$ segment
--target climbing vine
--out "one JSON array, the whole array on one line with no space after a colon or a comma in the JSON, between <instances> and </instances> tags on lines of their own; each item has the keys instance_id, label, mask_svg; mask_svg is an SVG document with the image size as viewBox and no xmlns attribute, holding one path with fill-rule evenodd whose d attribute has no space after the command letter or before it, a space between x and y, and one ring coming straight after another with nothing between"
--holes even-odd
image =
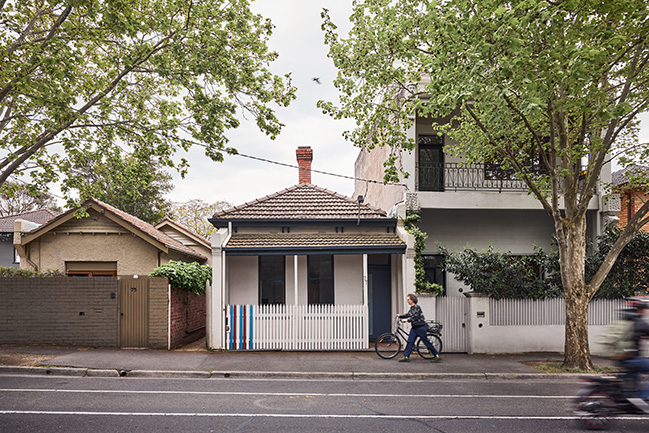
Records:
<instances>
[{"instance_id":1,"label":"climbing vine","mask_svg":"<svg viewBox=\"0 0 649 433\"><path fill-rule=\"evenodd\" d=\"M415 243L414 247L415 251L415 292L429 294L443 294L444 288L439 284L433 283L427 280L424 265L424 261L421 253L426 247L426 240L428 236L425 232L421 231L418 225L421 221L421 216L416 212L408 212L404 221L404 227L406 231L414 237Z\"/></svg>"},{"instance_id":2,"label":"climbing vine","mask_svg":"<svg viewBox=\"0 0 649 433\"><path fill-rule=\"evenodd\" d=\"M207 265L201 265L195 262L189 263L178 261L171 261L154 269L149 275L153 277L167 277L171 285L175 288L200 295L205 293L206 283L208 281L212 282L212 268Z\"/></svg>"}]
</instances>

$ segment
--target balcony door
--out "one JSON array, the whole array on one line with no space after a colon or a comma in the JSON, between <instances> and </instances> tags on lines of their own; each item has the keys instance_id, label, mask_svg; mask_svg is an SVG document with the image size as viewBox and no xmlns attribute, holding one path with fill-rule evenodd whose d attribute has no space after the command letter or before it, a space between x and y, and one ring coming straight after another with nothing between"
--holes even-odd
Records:
<instances>
[{"instance_id":1,"label":"balcony door","mask_svg":"<svg viewBox=\"0 0 649 433\"><path fill-rule=\"evenodd\" d=\"M444 167L443 136L435 134L433 135L418 135L418 169L419 191L444 191Z\"/></svg>"}]
</instances>

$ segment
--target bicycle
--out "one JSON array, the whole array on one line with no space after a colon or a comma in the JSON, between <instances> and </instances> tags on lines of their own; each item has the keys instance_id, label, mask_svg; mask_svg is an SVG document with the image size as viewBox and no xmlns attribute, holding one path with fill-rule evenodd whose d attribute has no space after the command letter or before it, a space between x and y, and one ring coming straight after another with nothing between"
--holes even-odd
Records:
<instances>
[{"instance_id":1,"label":"bicycle","mask_svg":"<svg viewBox=\"0 0 649 433\"><path fill-rule=\"evenodd\" d=\"M400 320L397 317L394 322L396 326L394 332L385 333L380 335L375 342L375 350L378 356L384 359L392 359L398 354L402 346L401 340L407 341L408 333L402 329ZM443 345L441 338L441 330L443 326L440 322L434 320L425 322L428 324L427 336L429 340L434 346L438 353L441 353ZM415 344L416 349L420 357L431 360L434 356L425 345L421 339L417 337Z\"/></svg>"}]
</instances>

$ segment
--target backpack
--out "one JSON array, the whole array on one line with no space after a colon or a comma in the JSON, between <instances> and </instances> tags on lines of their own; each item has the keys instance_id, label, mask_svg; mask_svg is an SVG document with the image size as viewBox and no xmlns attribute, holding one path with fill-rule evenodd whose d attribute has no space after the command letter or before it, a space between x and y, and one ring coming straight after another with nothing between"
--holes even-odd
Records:
<instances>
[{"instance_id":1,"label":"backpack","mask_svg":"<svg viewBox=\"0 0 649 433\"><path fill-rule=\"evenodd\" d=\"M619 320L609 325L605 332L603 333L601 342L602 350L602 354L612 359L626 359L634 353L633 336L635 322L632 320L623 320Z\"/></svg>"}]
</instances>

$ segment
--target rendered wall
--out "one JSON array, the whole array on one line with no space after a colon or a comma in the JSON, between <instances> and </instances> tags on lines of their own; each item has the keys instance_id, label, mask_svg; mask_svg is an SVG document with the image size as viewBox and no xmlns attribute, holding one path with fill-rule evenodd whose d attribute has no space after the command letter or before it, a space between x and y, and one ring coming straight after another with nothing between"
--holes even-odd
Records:
<instances>
[{"instance_id":1,"label":"rendered wall","mask_svg":"<svg viewBox=\"0 0 649 433\"><path fill-rule=\"evenodd\" d=\"M334 299L336 304L343 305L358 305L363 304L363 255L336 255L334 258Z\"/></svg>"},{"instance_id":2,"label":"rendered wall","mask_svg":"<svg viewBox=\"0 0 649 433\"><path fill-rule=\"evenodd\" d=\"M231 256L227 258L227 276L229 284L228 296L226 296L226 303L231 304L257 304L259 296L258 259L256 256Z\"/></svg>"},{"instance_id":3,"label":"rendered wall","mask_svg":"<svg viewBox=\"0 0 649 433\"><path fill-rule=\"evenodd\" d=\"M88 261L117 262L117 275L148 275L154 268L171 260L187 261L192 262L196 259L170 249L168 254L161 252L158 248L107 218L93 210L89 210L90 217L70 220L39 237L25 246L29 258L41 271L57 269L65 272L65 261L72 261L83 262ZM30 268L29 263L23 262L21 266Z\"/></svg>"},{"instance_id":4,"label":"rendered wall","mask_svg":"<svg viewBox=\"0 0 649 433\"><path fill-rule=\"evenodd\" d=\"M254 256L229 256L228 260L229 304L258 304L258 299L258 258ZM334 255L334 298L336 304L362 304L362 255ZM294 256L286 256L285 279L285 299L287 304L295 304L294 275ZM298 256L298 303L303 305L307 303L307 263L306 256Z\"/></svg>"}]
</instances>

